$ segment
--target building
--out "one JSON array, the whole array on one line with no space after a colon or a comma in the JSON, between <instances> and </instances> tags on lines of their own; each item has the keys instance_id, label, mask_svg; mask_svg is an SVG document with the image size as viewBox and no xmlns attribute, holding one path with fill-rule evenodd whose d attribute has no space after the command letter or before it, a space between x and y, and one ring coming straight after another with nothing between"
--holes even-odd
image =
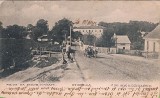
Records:
<instances>
[{"instance_id":1,"label":"building","mask_svg":"<svg viewBox=\"0 0 160 98\"><path fill-rule=\"evenodd\" d=\"M48 36L46 35L44 35L38 38L39 43L40 42L47 42L48 40Z\"/></svg>"},{"instance_id":2,"label":"building","mask_svg":"<svg viewBox=\"0 0 160 98\"><path fill-rule=\"evenodd\" d=\"M160 54L160 25L158 25L154 30L150 32L145 36L144 37L145 42L144 51L147 52L147 55L151 55L155 54L156 55Z\"/></svg>"},{"instance_id":3,"label":"building","mask_svg":"<svg viewBox=\"0 0 160 98\"><path fill-rule=\"evenodd\" d=\"M86 34L91 34L97 37L98 38L102 36L100 35L102 35L105 28L101 26L79 26L81 27L77 27L73 28L73 31L78 31L82 33L83 35Z\"/></svg>"},{"instance_id":4,"label":"building","mask_svg":"<svg viewBox=\"0 0 160 98\"><path fill-rule=\"evenodd\" d=\"M130 47L131 43L127 35L117 35L115 36L116 40L116 46L117 50L120 49L126 50L130 50Z\"/></svg>"}]
</instances>

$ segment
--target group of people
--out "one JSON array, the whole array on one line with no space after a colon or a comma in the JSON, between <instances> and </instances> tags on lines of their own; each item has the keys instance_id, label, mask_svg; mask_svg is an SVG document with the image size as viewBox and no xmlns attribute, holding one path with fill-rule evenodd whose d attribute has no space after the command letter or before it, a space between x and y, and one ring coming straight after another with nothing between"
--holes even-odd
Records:
<instances>
[{"instance_id":1,"label":"group of people","mask_svg":"<svg viewBox=\"0 0 160 98\"><path fill-rule=\"evenodd\" d=\"M94 56L92 57L97 57L98 49L97 47L93 46L88 46L85 50L85 51L84 55L89 57Z\"/></svg>"},{"instance_id":2,"label":"group of people","mask_svg":"<svg viewBox=\"0 0 160 98\"><path fill-rule=\"evenodd\" d=\"M62 54L63 64L67 63L67 62L64 57L65 52L67 55L68 60L73 61L73 50L71 49L71 45L72 44L68 43L65 45L66 44L62 45Z\"/></svg>"}]
</instances>

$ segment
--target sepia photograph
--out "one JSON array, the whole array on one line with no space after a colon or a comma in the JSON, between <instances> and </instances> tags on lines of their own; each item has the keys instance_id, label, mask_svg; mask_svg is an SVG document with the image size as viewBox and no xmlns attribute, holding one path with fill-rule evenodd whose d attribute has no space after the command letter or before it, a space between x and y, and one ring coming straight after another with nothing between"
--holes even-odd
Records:
<instances>
[{"instance_id":1,"label":"sepia photograph","mask_svg":"<svg viewBox=\"0 0 160 98\"><path fill-rule=\"evenodd\" d=\"M48 87L52 87L54 83L57 84L62 83L73 86L91 86L84 83L107 83L111 84L110 86L117 87L121 87L123 86L115 83L141 83L143 84L124 85L127 87L152 87L148 90L143 88L143 92L140 96L133 94L129 97L125 97L123 93L123 98L159 98L159 94L160 72L160 1L113 1L94 1L90 0L82 1L81 0L77 1L72 0L66 1L49 0L45 1L41 0L40 1L32 0L0 0L0 83L2 83L0 87L4 88L5 83L10 83L6 86L17 86L16 84L12 85L12 83L26 84L27 83L37 83L39 84L30 86L35 86L45 83ZM107 98L119 98L121 97L111 97L112 93L101 94L102 88L100 92L96 88L96 94L103 95L103 97L97 97L95 98L106 98L104 95L107 95ZM7 94L18 94L15 92L8 93L0 89L0 98L10 98L1 96ZM96 96L86 97L81 96L75 98L94 98ZM72 96L71 91L69 97L64 95L62 98L69 98ZM155 88L147 83L157 84ZM154 93L148 95L148 93L154 91ZM149 92L144 94L145 90ZM39 97L42 94L37 93ZM119 96L117 92L115 96ZM141 96L146 94L146 97ZM72 83L79 83L77 84L70 84ZM52 98L50 96L45 98ZM89 93L83 93L84 95ZM14 98L18 98L16 95ZM84 88L84 92L86 92ZM89 94L89 96L93 94Z\"/></svg>"}]
</instances>

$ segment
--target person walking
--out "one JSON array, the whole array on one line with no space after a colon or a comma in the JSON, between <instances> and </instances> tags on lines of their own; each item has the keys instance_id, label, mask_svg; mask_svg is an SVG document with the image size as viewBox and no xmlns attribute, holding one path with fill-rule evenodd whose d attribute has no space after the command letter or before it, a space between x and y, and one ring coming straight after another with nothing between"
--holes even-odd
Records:
<instances>
[{"instance_id":1,"label":"person walking","mask_svg":"<svg viewBox=\"0 0 160 98\"><path fill-rule=\"evenodd\" d=\"M68 62L66 61L64 56L65 52L65 44L63 42L61 47L62 51L62 60L63 62L61 63L66 64Z\"/></svg>"},{"instance_id":2,"label":"person walking","mask_svg":"<svg viewBox=\"0 0 160 98\"><path fill-rule=\"evenodd\" d=\"M66 46L66 51L68 59L71 59L70 52L71 54L71 47L69 42Z\"/></svg>"}]
</instances>

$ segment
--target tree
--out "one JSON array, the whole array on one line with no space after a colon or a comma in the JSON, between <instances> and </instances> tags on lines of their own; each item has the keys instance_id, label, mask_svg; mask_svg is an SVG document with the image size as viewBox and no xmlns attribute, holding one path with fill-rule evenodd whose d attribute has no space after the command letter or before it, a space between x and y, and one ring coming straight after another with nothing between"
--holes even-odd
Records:
<instances>
[{"instance_id":1,"label":"tree","mask_svg":"<svg viewBox=\"0 0 160 98\"><path fill-rule=\"evenodd\" d=\"M3 25L1 21L0 22L0 30L2 30L3 26L1 25Z\"/></svg>"},{"instance_id":2,"label":"tree","mask_svg":"<svg viewBox=\"0 0 160 98\"><path fill-rule=\"evenodd\" d=\"M80 38L81 39L83 35L82 34L81 32L77 31L73 32L72 33L72 38L76 39Z\"/></svg>"},{"instance_id":3,"label":"tree","mask_svg":"<svg viewBox=\"0 0 160 98\"><path fill-rule=\"evenodd\" d=\"M87 45L94 45L96 42L96 36L95 36L91 34L84 34L82 38L83 43Z\"/></svg>"},{"instance_id":4,"label":"tree","mask_svg":"<svg viewBox=\"0 0 160 98\"><path fill-rule=\"evenodd\" d=\"M49 31L48 25L48 21L43 19L41 19L37 21L36 26L31 25L33 24L28 24L27 29L27 31L31 38L35 41L37 41L38 37L42 36L44 34L48 34L48 29Z\"/></svg>"},{"instance_id":5,"label":"tree","mask_svg":"<svg viewBox=\"0 0 160 98\"><path fill-rule=\"evenodd\" d=\"M49 29L48 26L48 21L43 19L41 19L37 21L36 28L37 26L38 30L39 28L42 34L47 34Z\"/></svg>"},{"instance_id":6,"label":"tree","mask_svg":"<svg viewBox=\"0 0 160 98\"><path fill-rule=\"evenodd\" d=\"M0 23L0 38L3 38L4 34L3 33L3 28L1 20Z\"/></svg>"},{"instance_id":7,"label":"tree","mask_svg":"<svg viewBox=\"0 0 160 98\"><path fill-rule=\"evenodd\" d=\"M70 26L72 26L72 21L69 20L65 18L62 19L55 23L55 25L50 32L51 38L55 39L53 40L58 42L61 43L62 43L64 39L65 41L65 37L71 36L70 35Z\"/></svg>"},{"instance_id":8,"label":"tree","mask_svg":"<svg viewBox=\"0 0 160 98\"><path fill-rule=\"evenodd\" d=\"M110 34L116 33L116 35L127 35L129 38L132 44L131 50L132 49L142 49L143 46L144 48L143 44L144 46L144 42L141 36L141 35L140 31L149 32L150 32L159 24L157 23L155 24L150 22L142 21L131 21L128 23L122 23L118 22L110 23L100 22L99 25L100 26L106 27L107 31L107 33L112 33ZM107 37L109 35L106 35L106 38L104 36L105 36L104 34L102 40L103 39L107 39L106 40L110 39L110 37ZM107 47L109 44L108 42L110 41L108 41L104 43L108 43ZM112 46L112 42L110 45Z\"/></svg>"},{"instance_id":9,"label":"tree","mask_svg":"<svg viewBox=\"0 0 160 98\"><path fill-rule=\"evenodd\" d=\"M32 31L34 27L32 24L28 24L27 26L27 30L28 32L32 32Z\"/></svg>"},{"instance_id":10,"label":"tree","mask_svg":"<svg viewBox=\"0 0 160 98\"><path fill-rule=\"evenodd\" d=\"M42 36L43 34L41 30L42 29L37 28L39 27L34 27L32 30L31 34L31 38L35 41L39 40L38 39L38 37Z\"/></svg>"},{"instance_id":11,"label":"tree","mask_svg":"<svg viewBox=\"0 0 160 98\"><path fill-rule=\"evenodd\" d=\"M7 26L7 27L3 32L5 35L5 37L10 38L21 39L25 37L27 35L25 34L26 28L25 27L16 25L11 25L13 26Z\"/></svg>"}]
</instances>

